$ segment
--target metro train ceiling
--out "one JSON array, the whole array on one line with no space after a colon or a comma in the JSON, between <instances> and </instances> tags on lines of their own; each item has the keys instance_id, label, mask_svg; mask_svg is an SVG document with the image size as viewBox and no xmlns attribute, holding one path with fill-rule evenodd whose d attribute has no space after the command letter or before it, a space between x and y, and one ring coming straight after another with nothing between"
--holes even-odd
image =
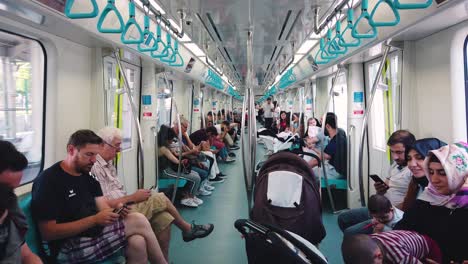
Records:
<instances>
[{"instance_id":1,"label":"metro train ceiling","mask_svg":"<svg viewBox=\"0 0 468 264\"><path fill-rule=\"evenodd\" d=\"M187 15L186 20L193 22L185 28L185 32L190 36L191 40L201 48L223 73L227 74L233 83L242 85L246 83L245 79L247 75L247 33L251 27L253 34L253 67L255 79L253 83L258 83L258 88L263 89L273 82L280 71L284 69L295 56L295 63L302 56L298 52L306 53L316 40L308 41L306 45L300 46L308 39L313 38L314 18L313 8L320 6L319 21L329 13L338 1L328 0L239 0L235 1L229 0L161 0L156 1L162 8L173 17L178 17L181 9ZM249 6L252 20L249 24Z\"/></svg>"}]
</instances>

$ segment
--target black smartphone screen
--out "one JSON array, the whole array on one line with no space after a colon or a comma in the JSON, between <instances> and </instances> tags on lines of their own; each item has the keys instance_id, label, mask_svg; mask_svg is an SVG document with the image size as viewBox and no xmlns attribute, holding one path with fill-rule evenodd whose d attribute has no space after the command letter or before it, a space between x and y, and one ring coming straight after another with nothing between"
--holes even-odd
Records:
<instances>
[{"instance_id":1,"label":"black smartphone screen","mask_svg":"<svg viewBox=\"0 0 468 264\"><path fill-rule=\"evenodd\" d=\"M374 182L378 182L384 184L386 183L377 175L373 174L374 175L370 175L370 177Z\"/></svg>"}]
</instances>

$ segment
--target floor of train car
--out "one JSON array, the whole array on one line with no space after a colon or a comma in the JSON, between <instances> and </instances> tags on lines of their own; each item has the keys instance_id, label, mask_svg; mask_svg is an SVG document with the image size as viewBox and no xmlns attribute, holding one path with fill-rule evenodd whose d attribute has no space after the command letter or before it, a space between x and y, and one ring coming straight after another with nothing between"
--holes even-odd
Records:
<instances>
[{"instance_id":1,"label":"floor of train car","mask_svg":"<svg viewBox=\"0 0 468 264\"><path fill-rule=\"evenodd\" d=\"M248 209L243 172L241 152L236 150L237 161L231 164L220 164L220 169L229 176L224 183L219 184L215 184L216 189L211 196L205 197L201 197L205 203L198 208L194 209L182 207L178 207L182 216L188 221L194 220L198 223L213 223L215 227L213 232L210 236L187 243L183 241L180 230L175 227L172 228L170 251L170 263L179 264L188 264L195 263L216 264L220 263L227 264L233 263L238 264L247 263L247 258L245 248L245 242L241 237L240 233L233 227L234 221L240 218L248 218ZM331 264L343 263L340 249L342 238L342 234L337 225L337 215L333 214L329 204L327 195L324 191L323 196L323 220L327 233L327 235L320 245L321 252L326 256ZM257 161L265 159L263 145L257 144ZM343 195L338 194L334 196L336 200L340 201ZM336 208L342 208L340 203Z\"/></svg>"}]
</instances>

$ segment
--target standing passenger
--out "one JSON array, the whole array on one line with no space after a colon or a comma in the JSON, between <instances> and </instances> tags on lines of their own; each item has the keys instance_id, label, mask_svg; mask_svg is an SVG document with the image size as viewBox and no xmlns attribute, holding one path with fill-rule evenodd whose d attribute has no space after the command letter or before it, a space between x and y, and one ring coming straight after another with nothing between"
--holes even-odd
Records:
<instances>
[{"instance_id":1,"label":"standing passenger","mask_svg":"<svg viewBox=\"0 0 468 264\"><path fill-rule=\"evenodd\" d=\"M266 102L263 106L262 109L263 107L265 122L264 127L268 129L271 129L273 119L274 107L272 103L271 102L271 98L269 97Z\"/></svg>"}]
</instances>

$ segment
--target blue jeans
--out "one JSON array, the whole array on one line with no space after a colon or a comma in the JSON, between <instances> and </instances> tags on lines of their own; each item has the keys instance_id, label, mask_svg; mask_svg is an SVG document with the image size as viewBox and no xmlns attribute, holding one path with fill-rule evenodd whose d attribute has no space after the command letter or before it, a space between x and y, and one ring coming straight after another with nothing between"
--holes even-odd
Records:
<instances>
[{"instance_id":1,"label":"blue jeans","mask_svg":"<svg viewBox=\"0 0 468 264\"><path fill-rule=\"evenodd\" d=\"M206 170L195 166L192 166L191 169L199 174L201 181L202 182L208 178L209 173L210 172Z\"/></svg>"},{"instance_id":2,"label":"blue jeans","mask_svg":"<svg viewBox=\"0 0 468 264\"><path fill-rule=\"evenodd\" d=\"M371 223L371 216L370 216L367 208L364 207L362 208L351 209L345 212L341 213L338 217L338 224L341 230L346 234L368 234L372 233L373 229L369 228L363 229L367 225Z\"/></svg>"}]
</instances>

